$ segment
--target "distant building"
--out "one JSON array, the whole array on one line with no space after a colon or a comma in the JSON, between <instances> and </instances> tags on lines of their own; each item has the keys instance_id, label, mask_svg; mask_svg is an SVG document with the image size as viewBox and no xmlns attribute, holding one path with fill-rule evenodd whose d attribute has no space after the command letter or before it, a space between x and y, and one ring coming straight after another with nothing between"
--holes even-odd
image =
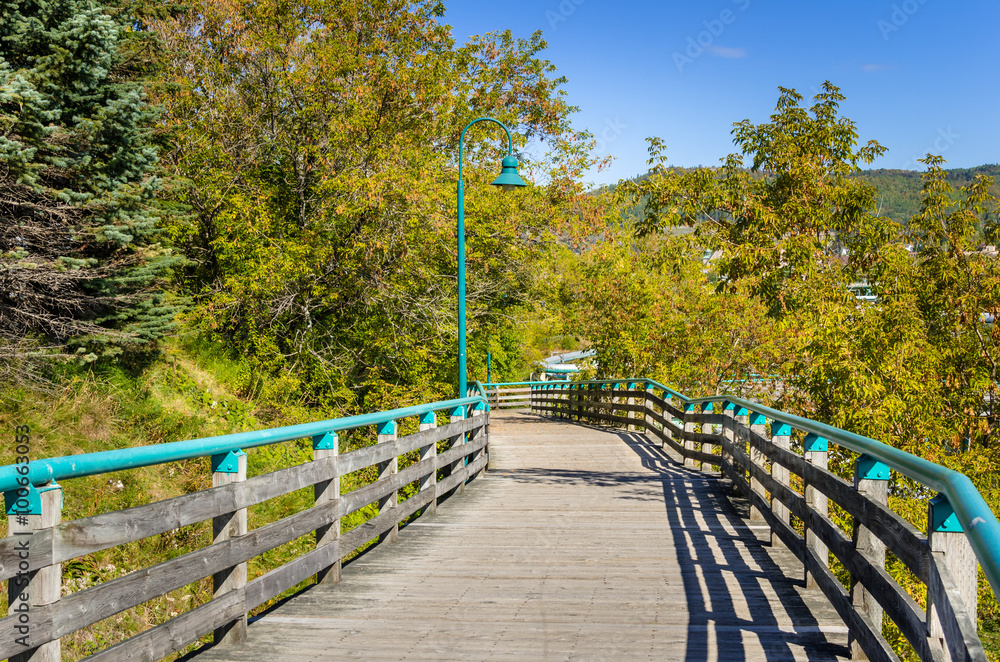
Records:
<instances>
[{"instance_id":1,"label":"distant building","mask_svg":"<svg viewBox=\"0 0 1000 662\"><path fill-rule=\"evenodd\" d=\"M568 380L571 375L580 371L579 361L596 355L596 350L590 349L554 355L535 363L535 372L539 381L562 380Z\"/></svg>"}]
</instances>

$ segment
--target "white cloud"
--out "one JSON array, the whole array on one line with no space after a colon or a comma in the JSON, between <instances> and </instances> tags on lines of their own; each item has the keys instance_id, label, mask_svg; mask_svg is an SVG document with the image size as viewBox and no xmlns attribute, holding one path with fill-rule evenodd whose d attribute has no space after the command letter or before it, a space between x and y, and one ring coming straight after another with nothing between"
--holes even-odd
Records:
<instances>
[{"instance_id":1,"label":"white cloud","mask_svg":"<svg viewBox=\"0 0 1000 662\"><path fill-rule=\"evenodd\" d=\"M867 73L869 73L893 69L895 69L897 65L871 64L866 64L862 66L862 70Z\"/></svg>"},{"instance_id":2,"label":"white cloud","mask_svg":"<svg viewBox=\"0 0 1000 662\"><path fill-rule=\"evenodd\" d=\"M726 58L744 58L748 56L745 48L739 48L723 47L712 44L705 47L706 51L716 56Z\"/></svg>"}]
</instances>

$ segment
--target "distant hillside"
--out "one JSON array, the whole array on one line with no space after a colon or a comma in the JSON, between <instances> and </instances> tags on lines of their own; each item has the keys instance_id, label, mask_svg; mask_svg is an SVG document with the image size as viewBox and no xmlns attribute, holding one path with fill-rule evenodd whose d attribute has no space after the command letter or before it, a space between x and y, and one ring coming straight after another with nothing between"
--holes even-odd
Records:
<instances>
[{"instance_id":1,"label":"distant hillside","mask_svg":"<svg viewBox=\"0 0 1000 662\"><path fill-rule=\"evenodd\" d=\"M882 195L881 214L903 223L919 211L922 182L921 177L922 173L918 171L889 169L865 170L858 177L876 186ZM977 174L991 176L1000 181L1000 165L989 164L971 168L946 170L948 181L957 188L969 184ZM992 188L994 194L1000 196L1000 186L996 182Z\"/></svg>"},{"instance_id":2,"label":"distant hillside","mask_svg":"<svg viewBox=\"0 0 1000 662\"><path fill-rule=\"evenodd\" d=\"M922 185L921 171L890 169L864 170L856 176L875 185L881 193L880 211L882 215L904 223L919 211ZM992 189L994 194L1000 197L1000 164L988 164L971 168L953 169L946 170L948 181L957 188L969 184L978 173L996 178ZM680 171L690 171L696 168L669 166ZM644 179L649 175L643 174L633 178L636 182ZM626 216L631 216L635 214L633 209Z\"/></svg>"}]
</instances>

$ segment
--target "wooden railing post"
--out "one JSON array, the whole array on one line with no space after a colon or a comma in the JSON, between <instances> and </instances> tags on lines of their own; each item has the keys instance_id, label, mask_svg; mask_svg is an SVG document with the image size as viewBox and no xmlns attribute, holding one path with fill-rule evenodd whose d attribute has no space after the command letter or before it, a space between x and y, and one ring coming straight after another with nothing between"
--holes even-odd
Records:
<instances>
[{"instance_id":1,"label":"wooden railing post","mask_svg":"<svg viewBox=\"0 0 1000 662\"><path fill-rule=\"evenodd\" d=\"M858 492L870 501L884 505L888 503L888 489L890 474L888 466L865 454L857 458L855 466L854 485ZM868 529L855 521L853 529L853 541L856 552L868 560L873 566L881 568L885 565L886 550L883 542ZM874 597L856 578L851 576L851 595L852 603L858 612L867 614L871 621L876 632L881 634L883 623L883 610ZM852 659L868 659L855 637L849 635L849 641Z\"/></svg>"},{"instance_id":2,"label":"wooden railing post","mask_svg":"<svg viewBox=\"0 0 1000 662\"><path fill-rule=\"evenodd\" d=\"M643 426L644 430L649 431L654 429L654 420L652 415L655 411L650 396L652 396L652 386L647 383L644 390L645 390L644 401L645 411L643 415Z\"/></svg>"},{"instance_id":3,"label":"wooden railing post","mask_svg":"<svg viewBox=\"0 0 1000 662\"><path fill-rule=\"evenodd\" d=\"M18 642L30 646L32 639L32 609L57 602L61 594L61 563L35 569L38 563L33 559L29 536L34 532L52 528L61 523L62 488L54 482L39 488L29 486L5 493L6 511L8 518L8 534L16 539L24 535L23 548L18 550L19 573L8 580L8 615L19 617L19 626L15 628ZM23 652L10 657L10 662L59 662L61 658L61 641L57 639L36 647L25 648Z\"/></svg>"},{"instance_id":4,"label":"wooden railing post","mask_svg":"<svg viewBox=\"0 0 1000 662\"><path fill-rule=\"evenodd\" d=\"M696 412L696 405L692 404L686 404L684 410L685 414L684 423L684 437L683 442L685 451L695 451L695 443L691 435L695 432L695 423L688 420L688 415ZM685 454L682 465L686 468L697 469L697 464L696 459Z\"/></svg>"},{"instance_id":5,"label":"wooden railing post","mask_svg":"<svg viewBox=\"0 0 1000 662\"><path fill-rule=\"evenodd\" d=\"M828 443L826 439L810 432L804 439L804 458L806 462L823 470L828 469ZM823 516L828 516L828 497L805 480L804 496L806 507ZM822 565L829 567L829 551L825 544L812 529L807 527L805 533L806 546L816 555ZM805 583L807 589L814 589L819 587L813 574L805 570Z\"/></svg>"},{"instance_id":6,"label":"wooden railing post","mask_svg":"<svg viewBox=\"0 0 1000 662\"><path fill-rule=\"evenodd\" d=\"M631 393L635 387L635 383L629 381L626 386L629 395L626 398L626 405L631 406L635 405L635 400ZM626 417L633 420L636 418L635 413L630 408L626 413ZM627 431L634 431L637 429L634 423L630 423L626 427Z\"/></svg>"},{"instance_id":7,"label":"wooden railing post","mask_svg":"<svg viewBox=\"0 0 1000 662\"><path fill-rule=\"evenodd\" d=\"M451 410L449 419L450 423L467 419L465 406L458 406ZM449 449L464 444L466 440L466 433L461 433L450 438ZM460 458L448 465L447 475L453 475L457 469L465 464L464 458ZM459 493L464 493L464 489L465 481L462 481L456 488Z\"/></svg>"},{"instance_id":8,"label":"wooden railing post","mask_svg":"<svg viewBox=\"0 0 1000 662\"><path fill-rule=\"evenodd\" d=\"M749 427L749 413L746 407L736 405L733 416L734 426L738 425L744 427ZM741 430L738 432L734 430L732 440L734 448L739 448L748 457L750 456L747 447L747 442L745 437L745 433ZM735 462L735 455L733 458L734 462L733 467L735 472L744 479L746 485L749 485L747 474L748 467ZM736 483L736 488L737 493L741 493L742 483ZM749 500L750 494L744 494L742 495Z\"/></svg>"},{"instance_id":9,"label":"wooden railing post","mask_svg":"<svg viewBox=\"0 0 1000 662\"><path fill-rule=\"evenodd\" d=\"M319 571L316 578L318 584L334 584L341 581L341 560L339 552L339 538L341 530L339 517L335 522L317 529L315 533L317 548L329 545L333 545L333 554L336 559L332 565ZM339 437L336 433L330 432L325 434L313 437L313 460L320 460L338 456ZM338 499L340 495L340 476L336 475L330 480L320 482L314 485L314 505L318 506L329 503Z\"/></svg>"},{"instance_id":10,"label":"wooden railing post","mask_svg":"<svg viewBox=\"0 0 1000 662\"><path fill-rule=\"evenodd\" d=\"M701 449L702 453L711 455L713 451L713 444L708 442L702 442ZM714 408L712 403L704 403L700 406L703 414L713 414ZM703 423L700 431L704 434L713 434L713 424L709 423ZM702 461L700 469L704 472L709 472L713 471L711 462Z\"/></svg>"},{"instance_id":11,"label":"wooden railing post","mask_svg":"<svg viewBox=\"0 0 1000 662\"><path fill-rule=\"evenodd\" d=\"M213 488L245 481L247 472L247 456L245 452L239 450L212 456ZM213 518L213 545L247 534L247 508L242 508L232 512L223 514ZM247 582L247 563L243 562L214 574L213 579L214 592L212 598L218 598L229 592L244 590ZM246 641L247 616L245 607L241 617L214 630L214 644L240 644Z\"/></svg>"},{"instance_id":12,"label":"wooden railing post","mask_svg":"<svg viewBox=\"0 0 1000 662\"><path fill-rule=\"evenodd\" d=\"M419 489L420 493L429 490L433 491L433 496L425 510L426 514L436 514L437 496L437 472L432 464L431 470L427 475L420 479ZM419 417L419 431L423 431L436 428L436 416L435 412L428 412ZM420 453L419 458L421 462L436 457L437 451L437 442L432 442L418 449Z\"/></svg>"},{"instance_id":13,"label":"wooden railing post","mask_svg":"<svg viewBox=\"0 0 1000 662\"><path fill-rule=\"evenodd\" d=\"M978 562L949 501L942 492L930 500L928 507L928 544L932 554L939 555L962 601L972 627L975 627L977 620L977 586ZM929 636L937 640L947 650L944 631L936 604L943 604L948 598L938 592L945 587L931 581L928 585L927 600L927 619ZM952 609L956 611L957 605L952 605Z\"/></svg>"},{"instance_id":14,"label":"wooden railing post","mask_svg":"<svg viewBox=\"0 0 1000 662\"><path fill-rule=\"evenodd\" d=\"M723 437L731 447L735 442L734 424L736 405L728 401L723 401L722 406L722 413L725 418L723 426ZM722 459L732 467L735 473L735 466L732 453L723 445L721 452ZM733 491L735 492L737 483L734 479L733 484ZM725 475L720 466L720 472Z\"/></svg>"},{"instance_id":15,"label":"wooden railing post","mask_svg":"<svg viewBox=\"0 0 1000 662\"><path fill-rule=\"evenodd\" d=\"M667 405L672 405L672 395L664 389L662 393L662 398ZM674 416L665 409L662 412L664 419L673 422L677 425L678 423ZM675 437L673 430L665 427L664 430L665 435L675 442L679 441ZM661 445L661 449L666 449L668 445L665 439ZM679 421L679 425L683 428L683 421Z\"/></svg>"},{"instance_id":16,"label":"wooden railing post","mask_svg":"<svg viewBox=\"0 0 1000 662\"><path fill-rule=\"evenodd\" d=\"M597 422L593 415L599 410L592 404L603 402L604 384L590 384L588 387L588 400L592 403L587 406L587 421L592 424Z\"/></svg>"},{"instance_id":17,"label":"wooden railing post","mask_svg":"<svg viewBox=\"0 0 1000 662\"><path fill-rule=\"evenodd\" d=\"M609 416L615 416L615 405L618 404L618 396L616 392L618 389L618 382L612 382L609 385L608 402L611 406L611 408L598 413L603 413ZM608 420L603 423L608 426L611 424Z\"/></svg>"},{"instance_id":18,"label":"wooden railing post","mask_svg":"<svg viewBox=\"0 0 1000 662\"><path fill-rule=\"evenodd\" d=\"M476 429L469 433L469 439L470 443L479 439L487 436L488 417L486 418L482 427ZM484 403L480 402L472 406L472 417L477 418L487 416ZM484 444L483 448L476 451L469 457L469 464L471 464L479 459L484 453L488 453L488 448ZM471 480L480 476L485 472L485 463L483 468L473 476L469 475L468 479Z\"/></svg>"},{"instance_id":19,"label":"wooden railing post","mask_svg":"<svg viewBox=\"0 0 1000 662\"><path fill-rule=\"evenodd\" d=\"M761 437L766 437L766 417L762 414L754 412L748 414L748 421L751 432L756 434ZM750 444L750 459L751 463L761 468L765 468L765 456L754 444ZM751 475L750 482L751 492L756 494L766 501L766 491L760 481ZM763 514L755 506L751 505L750 516L750 521L765 521Z\"/></svg>"},{"instance_id":20,"label":"wooden railing post","mask_svg":"<svg viewBox=\"0 0 1000 662\"><path fill-rule=\"evenodd\" d=\"M377 440L378 444L396 441L397 437L397 425L395 421L387 421L377 426ZM378 464L378 480L389 479L398 472L398 456L394 457ZM378 514L381 515L392 509L396 508L398 503L398 491L394 491L378 500ZM379 537L379 542L388 542L393 543L398 542L398 522Z\"/></svg>"},{"instance_id":21,"label":"wooden railing post","mask_svg":"<svg viewBox=\"0 0 1000 662\"><path fill-rule=\"evenodd\" d=\"M790 448L791 426L775 419L772 423L772 432L771 441L775 446L786 450ZM787 467L778 462L771 462L771 476L777 484L787 487L790 485L790 473ZM771 510L776 519L785 524L790 524L789 508L772 494L771 503ZM771 547L785 546L776 531L772 530L771 537Z\"/></svg>"}]
</instances>

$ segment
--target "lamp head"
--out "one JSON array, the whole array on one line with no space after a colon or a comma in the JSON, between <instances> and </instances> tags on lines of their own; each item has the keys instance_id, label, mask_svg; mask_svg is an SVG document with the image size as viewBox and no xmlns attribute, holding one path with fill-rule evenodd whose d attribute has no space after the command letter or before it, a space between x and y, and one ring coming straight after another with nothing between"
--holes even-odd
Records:
<instances>
[{"instance_id":1,"label":"lamp head","mask_svg":"<svg viewBox=\"0 0 1000 662\"><path fill-rule=\"evenodd\" d=\"M492 185L499 186L505 191L510 191L527 185L524 181L517 172L518 161L513 155L508 155L503 159L501 173L492 183Z\"/></svg>"}]
</instances>

